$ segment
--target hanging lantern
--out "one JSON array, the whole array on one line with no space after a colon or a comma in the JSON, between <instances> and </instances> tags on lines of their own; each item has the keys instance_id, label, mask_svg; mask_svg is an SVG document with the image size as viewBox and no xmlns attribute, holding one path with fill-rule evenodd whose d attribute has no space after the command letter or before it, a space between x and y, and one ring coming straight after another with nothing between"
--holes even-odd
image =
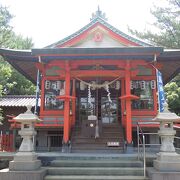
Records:
<instances>
[{"instance_id":1,"label":"hanging lantern","mask_svg":"<svg viewBox=\"0 0 180 180\"><path fill-rule=\"evenodd\" d=\"M57 92L60 88L61 81L60 83L60 81L56 81L52 83L52 89L56 90Z\"/></svg>"},{"instance_id":2,"label":"hanging lantern","mask_svg":"<svg viewBox=\"0 0 180 180\"><path fill-rule=\"evenodd\" d=\"M141 89L145 89L146 87L145 81L141 81L140 84Z\"/></svg>"},{"instance_id":3,"label":"hanging lantern","mask_svg":"<svg viewBox=\"0 0 180 180\"><path fill-rule=\"evenodd\" d=\"M135 81L135 83L133 83L133 87L136 89L140 88L139 87L139 81Z\"/></svg>"},{"instance_id":4,"label":"hanging lantern","mask_svg":"<svg viewBox=\"0 0 180 180\"><path fill-rule=\"evenodd\" d=\"M130 88L133 89L134 87L134 83L135 82L131 81Z\"/></svg>"},{"instance_id":5,"label":"hanging lantern","mask_svg":"<svg viewBox=\"0 0 180 180\"><path fill-rule=\"evenodd\" d=\"M151 80L151 89L155 89L156 87L156 81L155 80Z\"/></svg>"},{"instance_id":6,"label":"hanging lantern","mask_svg":"<svg viewBox=\"0 0 180 180\"><path fill-rule=\"evenodd\" d=\"M51 87L51 82L48 80L46 80L45 83L45 89L50 89Z\"/></svg>"},{"instance_id":7,"label":"hanging lantern","mask_svg":"<svg viewBox=\"0 0 180 180\"><path fill-rule=\"evenodd\" d=\"M116 81L116 90L119 90L121 86L120 81Z\"/></svg>"},{"instance_id":8,"label":"hanging lantern","mask_svg":"<svg viewBox=\"0 0 180 180\"><path fill-rule=\"evenodd\" d=\"M80 90L84 91L86 87L84 83L81 81L80 84Z\"/></svg>"}]
</instances>

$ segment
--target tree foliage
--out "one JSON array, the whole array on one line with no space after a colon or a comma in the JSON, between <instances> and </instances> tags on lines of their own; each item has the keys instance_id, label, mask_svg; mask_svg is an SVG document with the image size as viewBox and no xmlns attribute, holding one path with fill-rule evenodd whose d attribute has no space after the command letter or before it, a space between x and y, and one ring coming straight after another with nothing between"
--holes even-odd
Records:
<instances>
[{"instance_id":1,"label":"tree foliage","mask_svg":"<svg viewBox=\"0 0 180 180\"><path fill-rule=\"evenodd\" d=\"M169 83L165 86L166 96L168 103L169 106L171 110L180 115L180 86L177 86L179 85L175 82L170 82L172 83Z\"/></svg>"},{"instance_id":2,"label":"tree foliage","mask_svg":"<svg viewBox=\"0 0 180 180\"><path fill-rule=\"evenodd\" d=\"M17 95L30 94L34 94L35 90L35 86L22 75L13 68L8 63L3 60L3 58L0 58L0 94L13 94ZM16 35L13 31L13 28L9 25L11 20L13 16L10 13L6 7L0 6L0 48L21 49L29 49L33 47L32 39L28 38L25 38L20 35Z\"/></svg>"},{"instance_id":3,"label":"tree foliage","mask_svg":"<svg viewBox=\"0 0 180 180\"><path fill-rule=\"evenodd\" d=\"M149 41L155 45L162 46L168 48L180 48L180 0L166 0L167 2L167 7L159 7L155 6L151 12L155 18L156 20L157 21L153 24L158 30L157 32L153 32L149 30L144 32L140 32L136 30L131 30L129 27L129 31L133 34L143 39L145 39Z\"/></svg>"},{"instance_id":4,"label":"tree foliage","mask_svg":"<svg viewBox=\"0 0 180 180\"><path fill-rule=\"evenodd\" d=\"M140 32L136 30L133 30L129 29L130 32L138 37L142 39L145 39L149 41L153 44L158 46L162 46L168 48L180 48L180 0L166 0L168 6L160 7L155 6L151 12L154 16L156 20L157 21L153 24L158 30L157 32L153 32L149 30L144 32ZM167 84L166 84L165 88L166 96L168 103L170 109L178 114L180 114L180 74L178 74L172 81Z\"/></svg>"}]
</instances>

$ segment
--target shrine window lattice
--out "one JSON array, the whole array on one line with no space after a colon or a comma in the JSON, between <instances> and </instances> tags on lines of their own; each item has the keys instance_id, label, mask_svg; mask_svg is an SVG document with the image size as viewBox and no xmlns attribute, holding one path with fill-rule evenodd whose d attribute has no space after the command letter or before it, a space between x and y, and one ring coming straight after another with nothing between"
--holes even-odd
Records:
<instances>
[{"instance_id":1,"label":"shrine window lattice","mask_svg":"<svg viewBox=\"0 0 180 180\"><path fill-rule=\"evenodd\" d=\"M155 80L146 81L134 80L136 81L131 81L131 93L139 97L139 99L135 100L132 101L132 109L137 110L152 110L154 109L154 105L153 90L154 89L156 88L156 84Z\"/></svg>"},{"instance_id":2,"label":"shrine window lattice","mask_svg":"<svg viewBox=\"0 0 180 180\"><path fill-rule=\"evenodd\" d=\"M60 95L64 95L65 93L65 82L61 80L57 81L53 80L49 81L51 80L46 80L45 83L45 96L44 109L47 110L63 110L64 108L64 101L62 100L57 99L56 97Z\"/></svg>"}]
</instances>

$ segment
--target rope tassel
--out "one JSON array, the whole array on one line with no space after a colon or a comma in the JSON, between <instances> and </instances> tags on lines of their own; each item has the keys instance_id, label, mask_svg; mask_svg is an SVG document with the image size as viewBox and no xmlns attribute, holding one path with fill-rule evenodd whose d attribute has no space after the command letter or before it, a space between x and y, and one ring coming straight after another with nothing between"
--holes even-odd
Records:
<instances>
[{"instance_id":1,"label":"rope tassel","mask_svg":"<svg viewBox=\"0 0 180 180\"><path fill-rule=\"evenodd\" d=\"M88 102L90 106L91 107L92 107L91 96L91 87L92 86L88 85Z\"/></svg>"},{"instance_id":2,"label":"rope tassel","mask_svg":"<svg viewBox=\"0 0 180 180\"><path fill-rule=\"evenodd\" d=\"M111 95L111 94L109 90L109 85L107 83L105 87L108 94L107 93L108 100L111 104L112 102L110 95Z\"/></svg>"}]
</instances>

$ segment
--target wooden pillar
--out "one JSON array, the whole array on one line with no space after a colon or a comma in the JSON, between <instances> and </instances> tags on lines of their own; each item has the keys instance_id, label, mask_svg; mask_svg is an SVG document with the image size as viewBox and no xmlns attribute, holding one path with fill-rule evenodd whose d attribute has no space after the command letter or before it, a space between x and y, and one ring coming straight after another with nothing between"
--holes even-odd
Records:
<instances>
[{"instance_id":1,"label":"wooden pillar","mask_svg":"<svg viewBox=\"0 0 180 180\"><path fill-rule=\"evenodd\" d=\"M65 99L64 102L64 134L63 139L65 144L68 143L69 139L70 131L70 99ZM70 70L68 60L65 65L65 71L66 69L65 76L65 96L69 96L70 94Z\"/></svg>"},{"instance_id":2,"label":"wooden pillar","mask_svg":"<svg viewBox=\"0 0 180 180\"><path fill-rule=\"evenodd\" d=\"M76 113L76 99L72 99L72 116L73 114L72 119L72 125L74 126L75 125ZM77 80L73 79L73 85L72 96L75 97L76 97L76 81Z\"/></svg>"},{"instance_id":3,"label":"wooden pillar","mask_svg":"<svg viewBox=\"0 0 180 180\"><path fill-rule=\"evenodd\" d=\"M131 104L131 100L132 99L128 98L126 100L126 123L125 121L126 129L126 137L127 143L132 143L132 119ZM125 75L125 86L126 96L130 96L131 95L130 82L131 84L130 79L131 76L130 71L130 62L128 61L126 62Z\"/></svg>"},{"instance_id":4,"label":"wooden pillar","mask_svg":"<svg viewBox=\"0 0 180 180\"><path fill-rule=\"evenodd\" d=\"M121 118L122 124L123 125L121 126L126 127L125 122L125 113L124 115L125 109L125 99L121 99L121 97L119 97L121 101L121 114L122 120ZM125 80L124 78L121 82L121 95L125 95Z\"/></svg>"}]
</instances>

